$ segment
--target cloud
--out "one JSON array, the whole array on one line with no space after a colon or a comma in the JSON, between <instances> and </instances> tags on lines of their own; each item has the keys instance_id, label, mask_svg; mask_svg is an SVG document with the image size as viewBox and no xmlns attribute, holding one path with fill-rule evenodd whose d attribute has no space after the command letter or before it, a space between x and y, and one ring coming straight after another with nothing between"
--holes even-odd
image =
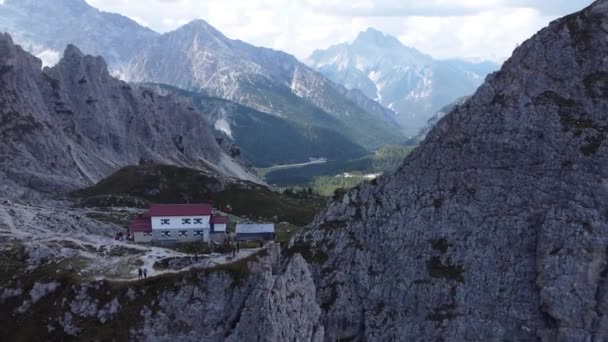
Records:
<instances>
[{"instance_id":1,"label":"cloud","mask_svg":"<svg viewBox=\"0 0 608 342\"><path fill-rule=\"evenodd\" d=\"M193 19L202 18L231 38L244 40L255 45L283 50L303 60L314 50L345 41L352 41L360 31L373 27L397 37L404 43L439 58L468 58L501 60L509 56L514 47L556 18L580 9L590 4L593 0L429 0L423 1L387 0L247 0L153 0L141 1L119 0L86 0L92 5L106 11L121 13L160 32L170 31Z\"/></svg>"},{"instance_id":2,"label":"cloud","mask_svg":"<svg viewBox=\"0 0 608 342\"><path fill-rule=\"evenodd\" d=\"M58 51L57 51L49 49L36 54L36 57L40 59L42 62L43 66L53 66L58 63L62 55L63 54Z\"/></svg>"}]
</instances>

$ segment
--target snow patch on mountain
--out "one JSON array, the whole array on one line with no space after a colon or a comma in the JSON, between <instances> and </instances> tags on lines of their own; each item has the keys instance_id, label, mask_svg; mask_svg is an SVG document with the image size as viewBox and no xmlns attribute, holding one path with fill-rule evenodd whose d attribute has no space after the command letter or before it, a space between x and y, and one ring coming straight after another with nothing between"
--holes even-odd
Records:
<instances>
[{"instance_id":1,"label":"snow patch on mountain","mask_svg":"<svg viewBox=\"0 0 608 342\"><path fill-rule=\"evenodd\" d=\"M230 125L228 121L224 118L220 118L215 122L214 127L215 129L224 133L232 139L234 139L232 133Z\"/></svg>"}]
</instances>

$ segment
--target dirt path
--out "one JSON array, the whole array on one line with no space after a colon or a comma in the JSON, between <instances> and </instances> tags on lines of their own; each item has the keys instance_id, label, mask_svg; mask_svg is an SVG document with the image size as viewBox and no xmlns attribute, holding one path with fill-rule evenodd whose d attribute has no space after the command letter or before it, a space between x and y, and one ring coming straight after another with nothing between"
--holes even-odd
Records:
<instances>
[{"instance_id":1,"label":"dirt path","mask_svg":"<svg viewBox=\"0 0 608 342\"><path fill-rule=\"evenodd\" d=\"M263 248L241 250L234 259L228 254L216 255L212 254L211 256L205 257L199 257L200 261L183 268L174 270L171 269L158 271L154 269L154 264L157 262L169 257L164 249L160 248L154 248L154 250L138 258L144 262L142 267L147 269L148 273L148 278L153 278L161 275L170 274L176 274L189 271L191 270L211 268L220 265L229 264L246 258L258 252ZM139 281L138 274L138 269L135 268L129 273L133 276L126 278L127 277L119 278L101 276L95 277L95 280L106 280L114 282L132 282ZM186 254L182 256L191 258L193 256Z\"/></svg>"}]
</instances>

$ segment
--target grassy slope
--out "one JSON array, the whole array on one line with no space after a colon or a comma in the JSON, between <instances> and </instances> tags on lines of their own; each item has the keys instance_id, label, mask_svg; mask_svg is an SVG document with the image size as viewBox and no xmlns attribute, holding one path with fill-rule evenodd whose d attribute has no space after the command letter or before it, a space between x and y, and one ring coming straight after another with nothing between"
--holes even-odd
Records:
<instances>
[{"instance_id":1,"label":"grassy slope","mask_svg":"<svg viewBox=\"0 0 608 342\"><path fill-rule=\"evenodd\" d=\"M391 172L396 169L406 156L415 147L411 146L385 146L374 153L373 155L348 161L328 161L327 163L311 165L293 169L271 171L265 175L265 179L271 184L279 186L309 186L314 185L315 178L320 177L329 177L346 172L377 173Z\"/></svg>"},{"instance_id":2,"label":"grassy slope","mask_svg":"<svg viewBox=\"0 0 608 342\"><path fill-rule=\"evenodd\" d=\"M144 199L153 203L178 203L213 202L216 208L224 208L229 204L233 209L233 215L264 221L276 220L285 221L302 226L309 223L325 204L325 200L321 198L302 194L298 195L285 194L272 191L265 187L251 183L241 183L224 186L217 180L197 170L164 165L142 165L125 167L91 187L77 191L72 195L85 199L92 196L109 195L128 195Z\"/></svg>"}]
</instances>

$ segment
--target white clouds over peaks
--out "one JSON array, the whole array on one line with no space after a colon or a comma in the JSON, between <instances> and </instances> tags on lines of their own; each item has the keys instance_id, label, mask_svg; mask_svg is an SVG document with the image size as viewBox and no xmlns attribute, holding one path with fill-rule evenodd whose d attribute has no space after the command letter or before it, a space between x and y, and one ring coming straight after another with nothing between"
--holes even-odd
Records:
<instances>
[{"instance_id":1,"label":"white clouds over peaks","mask_svg":"<svg viewBox=\"0 0 608 342\"><path fill-rule=\"evenodd\" d=\"M360 31L373 27L397 37L404 43L439 58L480 58L498 61L509 56L514 47L556 18L587 6L593 0L428 0L424 1L404 0L208 0L150 0L144 1L122 0L87 0L91 5L106 11L117 12L130 17L142 24L160 32L170 31L194 19L202 18L231 38L243 40L253 44L286 51L302 59L308 56L314 49L323 48L336 43L353 40Z\"/></svg>"}]
</instances>

